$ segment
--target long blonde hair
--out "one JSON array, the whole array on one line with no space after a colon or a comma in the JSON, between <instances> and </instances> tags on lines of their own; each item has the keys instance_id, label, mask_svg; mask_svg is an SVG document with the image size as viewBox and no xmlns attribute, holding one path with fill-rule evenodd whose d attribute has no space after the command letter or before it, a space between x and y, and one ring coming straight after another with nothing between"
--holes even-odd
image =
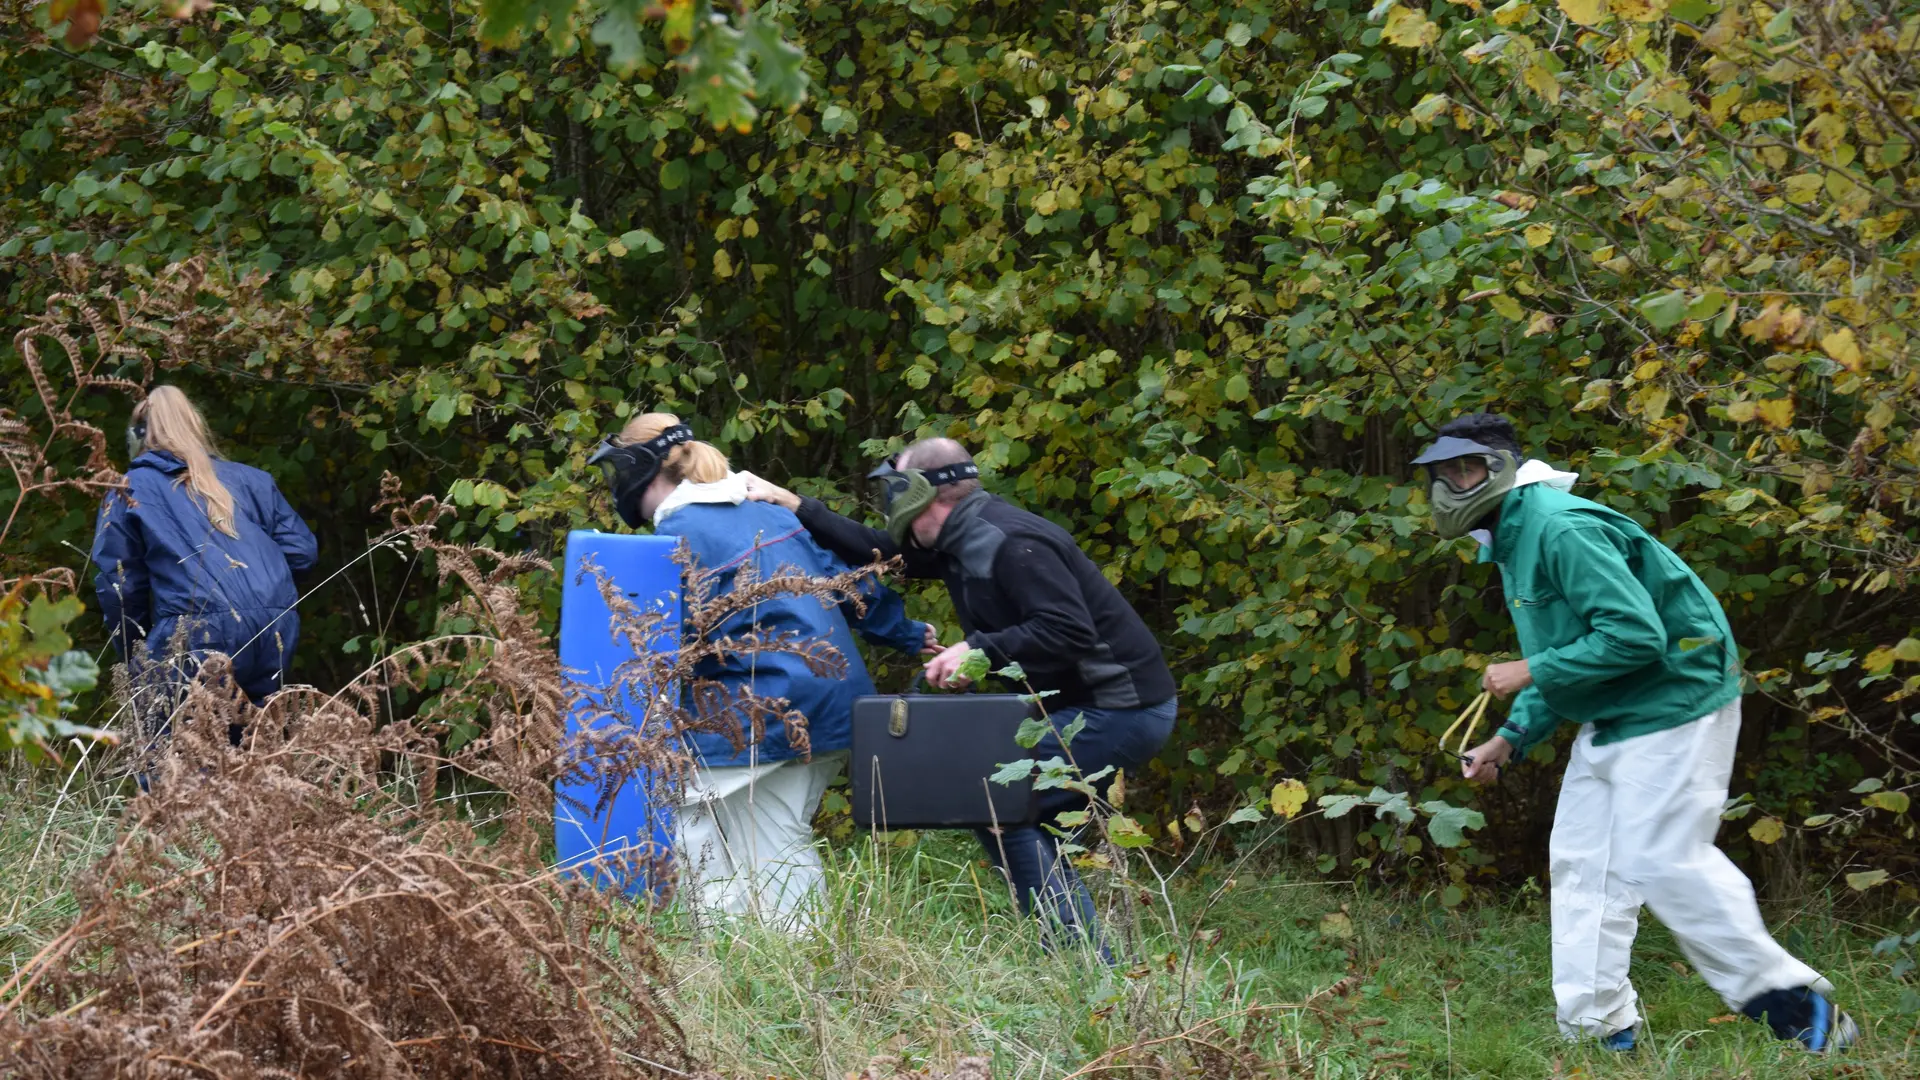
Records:
<instances>
[{"instance_id":1,"label":"long blonde hair","mask_svg":"<svg viewBox=\"0 0 1920 1080\"><path fill-rule=\"evenodd\" d=\"M693 441L672 447L663 462L661 472L672 482L714 483L725 479L731 472L730 464L723 453L708 443ZM635 417L626 424L615 441L616 445L627 446L652 440L682 421L672 413L652 412Z\"/></svg>"},{"instance_id":2,"label":"long blonde hair","mask_svg":"<svg viewBox=\"0 0 1920 1080\"><path fill-rule=\"evenodd\" d=\"M183 479L190 491L197 495L211 522L220 531L235 538L240 535L234 522L235 507L232 495L218 477L213 461L216 454L203 416L182 391L170 385L155 387L133 410L132 423L146 425L142 442L146 448L170 452L187 466Z\"/></svg>"}]
</instances>

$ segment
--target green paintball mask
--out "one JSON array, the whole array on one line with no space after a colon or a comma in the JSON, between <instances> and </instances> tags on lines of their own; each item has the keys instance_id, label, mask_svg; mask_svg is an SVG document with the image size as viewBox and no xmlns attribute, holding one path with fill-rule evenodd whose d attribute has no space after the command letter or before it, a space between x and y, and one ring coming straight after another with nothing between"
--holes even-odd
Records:
<instances>
[{"instance_id":1,"label":"green paintball mask","mask_svg":"<svg viewBox=\"0 0 1920 1080\"><path fill-rule=\"evenodd\" d=\"M898 547L905 547L909 540L911 523L934 503L937 488L980 476L978 467L970 461L927 470L909 468L904 470L896 468L897 458L890 458L871 471L867 478L879 484L887 531Z\"/></svg>"},{"instance_id":2,"label":"green paintball mask","mask_svg":"<svg viewBox=\"0 0 1920 1080\"><path fill-rule=\"evenodd\" d=\"M1488 514L1497 508L1507 493L1513 489L1520 463L1519 455L1510 450L1491 447L1469 439L1445 435L1431 444L1412 464L1426 467L1430 480L1430 499L1436 530L1444 537L1450 539L1466 535ZM1438 467L1445 463L1466 458L1473 458L1485 462L1486 475L1470 486L1460 487L1449 471Z\"/></svg>"}]
</instances>

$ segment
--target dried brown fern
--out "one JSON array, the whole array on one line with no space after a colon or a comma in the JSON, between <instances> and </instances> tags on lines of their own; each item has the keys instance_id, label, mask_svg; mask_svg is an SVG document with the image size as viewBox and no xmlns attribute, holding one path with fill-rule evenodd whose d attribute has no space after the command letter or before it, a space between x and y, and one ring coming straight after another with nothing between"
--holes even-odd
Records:
<instances>
[{"instance_id":1,"label":"dried brown fern","mask_svg":"<svg viewBox=\"0 0 1920 1080\"><path fill-rule=\"evenodd\" d=\"M643 648L667 628L600 577L618 632L637 647L615 687L649 703L639 723L571 683L515 584L525 574L551 571L544 561L439 541L434 526L451 511L434 499L403 500L391 476L382 487L394 528L382 543L416 546L460 592L447 611L477 628L398 648L334 694L293 686L255 709L233 683L225 657L204 660L169 719L171 737L114 848L75 886L80 918L0 987L0 1075L11 1077L613 1077L696 1074L680 1030L656 994L668 977L644 920L625 900L544 865L554 781L563 777L611 789L642 778L668 799L692 767L679 740L689 730L754 730L775 714L804 730L786 702L730 691L696 676L703 661L742 651L795 651L821 672L842 671L843 661L814 643L773 636L711 641L690 628L713 628L754 600L798 592L832 604L855 595L865 571L821 582L795 573L740 580L734 593L718 596L709 575L689 567L687 632L671 656ZM485 734L450 750L443 740L452 718L481 721ZM600 712L583 737L562 743L566 715L577 706ZM644 692L648 687L696 686L693 703ZM405 689L420 703L410 715L395 716L390 702ZM230 726L245 726L245 746L229 746Z\"/></svg>"}]
</instances>

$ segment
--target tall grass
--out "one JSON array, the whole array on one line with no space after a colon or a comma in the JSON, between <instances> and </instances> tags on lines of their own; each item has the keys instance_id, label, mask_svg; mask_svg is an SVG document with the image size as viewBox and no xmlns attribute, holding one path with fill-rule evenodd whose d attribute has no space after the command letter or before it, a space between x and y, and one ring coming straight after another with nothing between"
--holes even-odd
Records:
<instances>
[{"instance_id":1,"label":"tall grass","mask_svg":"<svg viewBox=\"0 0 1920 1080\"><path fill-rule=\"evenodd\" d=\"M1731 1018L1655 921L1645 920L1633 971L1644 1011L1643 1052L1626 1058L1561 1041L1553 1031L1545 903L1536 894L1460 911L1293 876L1282 866L1199 865L1172 880L1167 896L1117 905L1111 880L1099 891L1123 965L1110 970L1082 950L1050 955L963 834L925 834L906 838L864 837L831 848L823 914L813 931L790 935L749 922L703 923L681 910L628 916L651 920L674 973L673 1006L701 1061L725 1077L835 1080L869 1071L875 1079L925 1069L944 1076L966 1057L988 1057L994 1079L1262 1075L1339 1080L1393 1076L1446 1078L1567 1077L1779 1080L1837 1074L1867 1080L1907 1080L1920 1074L1917 1017L1896 1012L1900 989L1870 946L1885 930L1838 914L1821 895L1769 913L1780 939L1827 974L1868 1035L1842 1069L1775 1042L1760 1025ZM0 815L1 981L74 919L69 882L110 843L125 796L73 760L60 772L11 765L0 774L7 809Z\"/></svg>"},{"instance_id":2,"label":"tall grass","mask_svg":"<svg viewBox=\"0 0 1920 1080\"><path fill-rule=\"evenodd\" d=\"M1109 970L1083 951L1050 956L964 836L927 834L903 844L868 837L833 849L824 917L813 933L792 936L748 922L701 926L679 911L661 919L663 946L674 964L678 1012L702 1058L726 1076L839 1079L883 1057L883 1069L944 1071L963 1056L990 1056L995 1080L1104 1076L1268 1075L1324 1078L1411 1077L1781 1078L1831 1074L1833 1065L1775 1041L1761 1025L1735 1018L1687 965L1673 941L1649 916L1644 921L1633 974L1643 999L1642 1052L1624 1057L1560 1040L1553 1025L1545 902L1535 895L1463 911L1291 877L1280 868L1200 866L1170 887L1171 906L1136 902L1128 907L1136 924L1119 970ZM1837 919L1821 897L1794 911L1772 911L1780 938L1827 974L1867 1031L1867 1042L1846 1060L1846 1076L1883 1080L1920 1076L1915 1016L1898 1014L1886 959L1870 955L1876 929ZM1267 1072L1230 1070L1205 1059L1207 1045L1225 1046L1248 1036Z\"/></svg>"}]
</instances>

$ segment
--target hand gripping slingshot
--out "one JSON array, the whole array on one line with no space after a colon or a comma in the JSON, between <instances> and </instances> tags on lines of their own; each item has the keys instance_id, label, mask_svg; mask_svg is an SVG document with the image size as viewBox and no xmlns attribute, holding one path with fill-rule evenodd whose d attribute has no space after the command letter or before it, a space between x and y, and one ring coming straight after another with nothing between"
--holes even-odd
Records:
<instances>
[{"instance_id":1,"label":"hand gripping slingshot","mask_svg":"<svg viewBox=\"0 0 1920 1080\"><path fill-rule=\"evenodd\" d=\"M1439 739L1443 751L1454 732L1466 724L1454 755L1471 768L1473 760L1466 752L1473 744L1472 740L1479 727L1492 699L1491 693L1484 690L1470 702Z\"/></svg>"}]
</instances>

